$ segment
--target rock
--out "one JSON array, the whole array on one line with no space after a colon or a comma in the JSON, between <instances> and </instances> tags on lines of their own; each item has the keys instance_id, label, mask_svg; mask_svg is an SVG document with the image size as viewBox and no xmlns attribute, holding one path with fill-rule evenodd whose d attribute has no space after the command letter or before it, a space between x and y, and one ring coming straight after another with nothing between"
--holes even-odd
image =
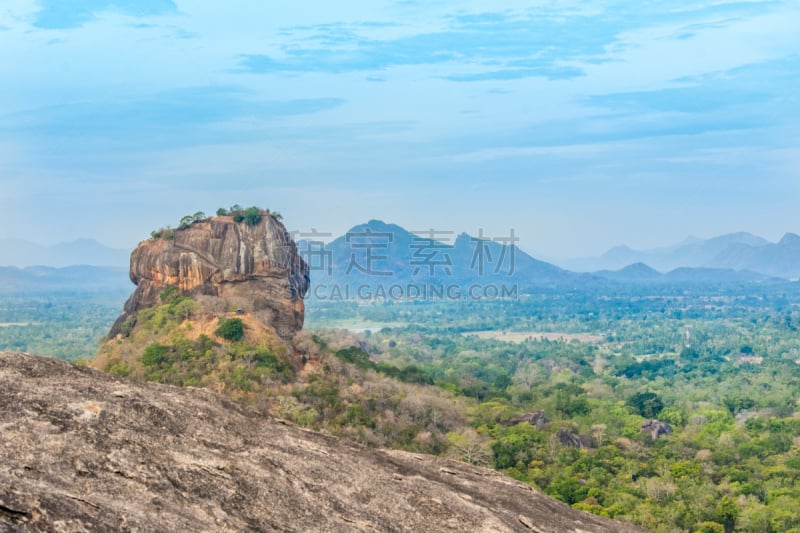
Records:
<instances>
[{"instance_id":1,"label":"rock","mask_svg":"<svg viewBox=\"0 0 800 533\"><path fill-rule=\"evenodd\" d=\"M22 354L0 353L0 531L58 531L62 532L173 531L214 532L267 531L442 531L635 532L641 529L573 509L495 471L430 456L397 451L367 449L350 442L283 423L202 389L129 382L61 361Z\"/></svg>"},{"instance_id":2,"label":"rock","mask_svg":"<svg viewBox=\"0 0 800 533\"><path fill-rule=\"evenodd\" d=\"M141 242L131 254L130 267L130 278L137 287L126 303L123 312L111 329L109 339L122 332L125 321L135 317L139 310L158 304L160 294L169 286L177 286L183 294L193 296L205 295L223 300L222 306L253 314L263 323L272 327L284 339L290 338L302 328L304 317L304 297L309 287L309 267L298 254L295 244L281 222L264 212L260 222L252 226L234 221L232 217L222 216L195 222L186 228L174 230L174 239L153 239Z\"/></svg>"},{"instance_id":3,"label":"rock","mask_svg":"<svg viewBox=\"0 0 800 533\"><path fill-rule=\"evenodd\" d=\"M580 448L591 447L592 444L590 440L570 431L566 428L561 428L556 432L555 437L558 442L565 446L576 448Z\"/></svg>"},{"instance_id":4,"label":"rock","mask_svg":"<svg viewBox=\"0 0 800 533\"><path fill-rule=\"evenodd\" d=\"M505 424L511 426L527 422L528 423L535 426L537 429L542 430L546 425L549 422L543 410L536 410L524 414L516 416L511 419Z\"/></svg>"},{"instance_id":5,"label":"rock","mask_svg":"<svg viewBox=\"0 0 800 533\"><path fill-rule=\"evenodd\" d=\"M641 432L649 432L653 440L655 440L663 435L667 435L673 432L673 428L667 423L652 419L650 420L646 420L642 425L640 429Z\"/></svg>"}]
</instances>

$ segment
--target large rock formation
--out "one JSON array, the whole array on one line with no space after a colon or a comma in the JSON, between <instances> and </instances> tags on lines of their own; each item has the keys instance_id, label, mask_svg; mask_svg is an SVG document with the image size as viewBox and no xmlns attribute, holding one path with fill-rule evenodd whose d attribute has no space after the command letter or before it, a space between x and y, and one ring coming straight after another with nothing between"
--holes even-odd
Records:
<instances>
[{"instance_id":1,"label":"large rock formation","mask_svg":"<svg viewBox=\"0 0 800 533\"><path fill-rule=\"evenodd\" d=\"M193 223L186 228L174 230L174 237L170 239L159 238L141 242L131 254L130 277L137 288L125 304L123 313L113 325L109 337L113 337L123 331L123 323L136 317L138 311L159 303L159 296L168 286L176 286L186 295L203 295L220 299L221 307L241 309L255 315L264 324L272 326L281 337L290 338L302 327L304 316L303 300L309 284L309 267L298 254L295 244L283 225L275 218L264 212L260 222L254 225L235 222L230 216L214 217Z\"/></svg>"},{"instance_id":2,"label":"large rock formation","mask_svg":"<svg viewBox=\"0 0 800 533\"><path fill-rule=\"evenodd\" d=\"M497 472L443 459L404 452L366 449L355 444L283 423L201 389L129 382L61 361L21 354L0 353L0 531L57 531L61 532L176 531L211 532L272 531L406 531L636 532L638 528L577 511Z\"/></svg>"}]
</instances>

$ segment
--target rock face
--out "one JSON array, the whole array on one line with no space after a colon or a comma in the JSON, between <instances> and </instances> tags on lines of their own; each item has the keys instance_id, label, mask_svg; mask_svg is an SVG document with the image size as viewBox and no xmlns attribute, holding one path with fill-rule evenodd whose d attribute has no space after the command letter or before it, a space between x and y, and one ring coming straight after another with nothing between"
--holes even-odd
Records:
<instances>
[{"instance_id":1,"label":"rock face","mask_svg":"<svg viewBox=\"0 0 800 533\"><path fill-rule=\"evenodd\" d=\"M635 532L641 529L575 510L496 472L461 463L405 452L365 449L354 444L279 422L201 389L129 382L61 361L22 354L0 353L0 531L57 531L61 532L174 531L217 532L266 531L408 531Z\"/></svg>"},{"instance_id":2,"label":"rock face","mask_svg":"<svg viewBox=\"0 0 800 533\"><path fill-rule=\"evenodd\" d=\"M236 222L229 216L216 217L196 222L184 229L175 229L173 240L158 239L142 241L131 254L130 277L137 288L126 303L123 312L111 329L109 338L122 332L125 321L135 317L138 311L158 303L160 294L169 286L176 286L185 294L194 296L203 295L220 299L220 306L238 309L254 314L263 323L272 326L281 337L290 338L302 327L304 318L304 298L309 285L309 267L298 254L294 241L280 222L265 212L258 224L251 225Z\"/></svg>"}]
</instances>

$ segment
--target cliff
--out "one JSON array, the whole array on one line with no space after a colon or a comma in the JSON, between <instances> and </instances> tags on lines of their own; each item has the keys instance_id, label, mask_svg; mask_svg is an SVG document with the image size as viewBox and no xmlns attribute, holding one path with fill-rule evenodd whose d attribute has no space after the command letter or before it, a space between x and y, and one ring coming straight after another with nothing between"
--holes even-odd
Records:
<instances>
[{"instance_id":1,"label":"cliff","mask_svg":"<svg viewBox=\"0 0 800 533\"><path fill-rule=\"evenodd\" d=\"M0 448L0 531L194 531L198 532L283 531L486 531L627 533L642 529L578 511L496 472L462 463L407 452L366 449L349 442L295 427L200 389L131 382L57 360L15 353L0 353L0 423L3 444Z\"/></svg>"},{"instance_id":2,"label":"cliff","mask_svg":"<svg viewBox=\"0 0 800 533\"><path fill-rule=\"evenodd\" d=\"M304 317L304 297L309 285L309 267L298 254L295 244L283 225L266 212L259 222L253 225L236 222L229 216L219 216L195 222L183 229L176 229L171 239L159 238L141 242L131 254L130 267L130 278L137 287L126 303L122 314L113 325L109 334L110 339L123 332L123 323L133 321L140 310L157 304L161 293L170 286L176 286L184 295L209 297L221 309L240 309L257 317L263 324L273 327L278 335L287 340L302 328Z\"/></svg>"}]
</instances>

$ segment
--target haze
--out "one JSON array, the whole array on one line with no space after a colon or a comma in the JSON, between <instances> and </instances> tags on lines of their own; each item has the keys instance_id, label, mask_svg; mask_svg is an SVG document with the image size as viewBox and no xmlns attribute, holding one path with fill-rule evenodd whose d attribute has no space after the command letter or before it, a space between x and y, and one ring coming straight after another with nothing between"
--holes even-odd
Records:
<instances>
[{"instance_id":1,"label":"haze","mask_svg":"<svg viewBox=\"0 0 800 533\"><path fill-rule=\"evenodd\" d=\"M288 3L148 0L6 0L0 10L0 236L47 244L89 236L113 247L129 248L155 228L177 221L184 214L244 202L280 210L291 229L338 233L375 217L409 227L506 235L513 227L524 249L553 258L595 254L622 242L641 249L678 242L690 234L705 237L744 229L776 241L786 231L800 231L800 100L800 4L788 1L729 1L634 3L618 1L325 2L305 0Z\"/></svg>"}]
</instances>

